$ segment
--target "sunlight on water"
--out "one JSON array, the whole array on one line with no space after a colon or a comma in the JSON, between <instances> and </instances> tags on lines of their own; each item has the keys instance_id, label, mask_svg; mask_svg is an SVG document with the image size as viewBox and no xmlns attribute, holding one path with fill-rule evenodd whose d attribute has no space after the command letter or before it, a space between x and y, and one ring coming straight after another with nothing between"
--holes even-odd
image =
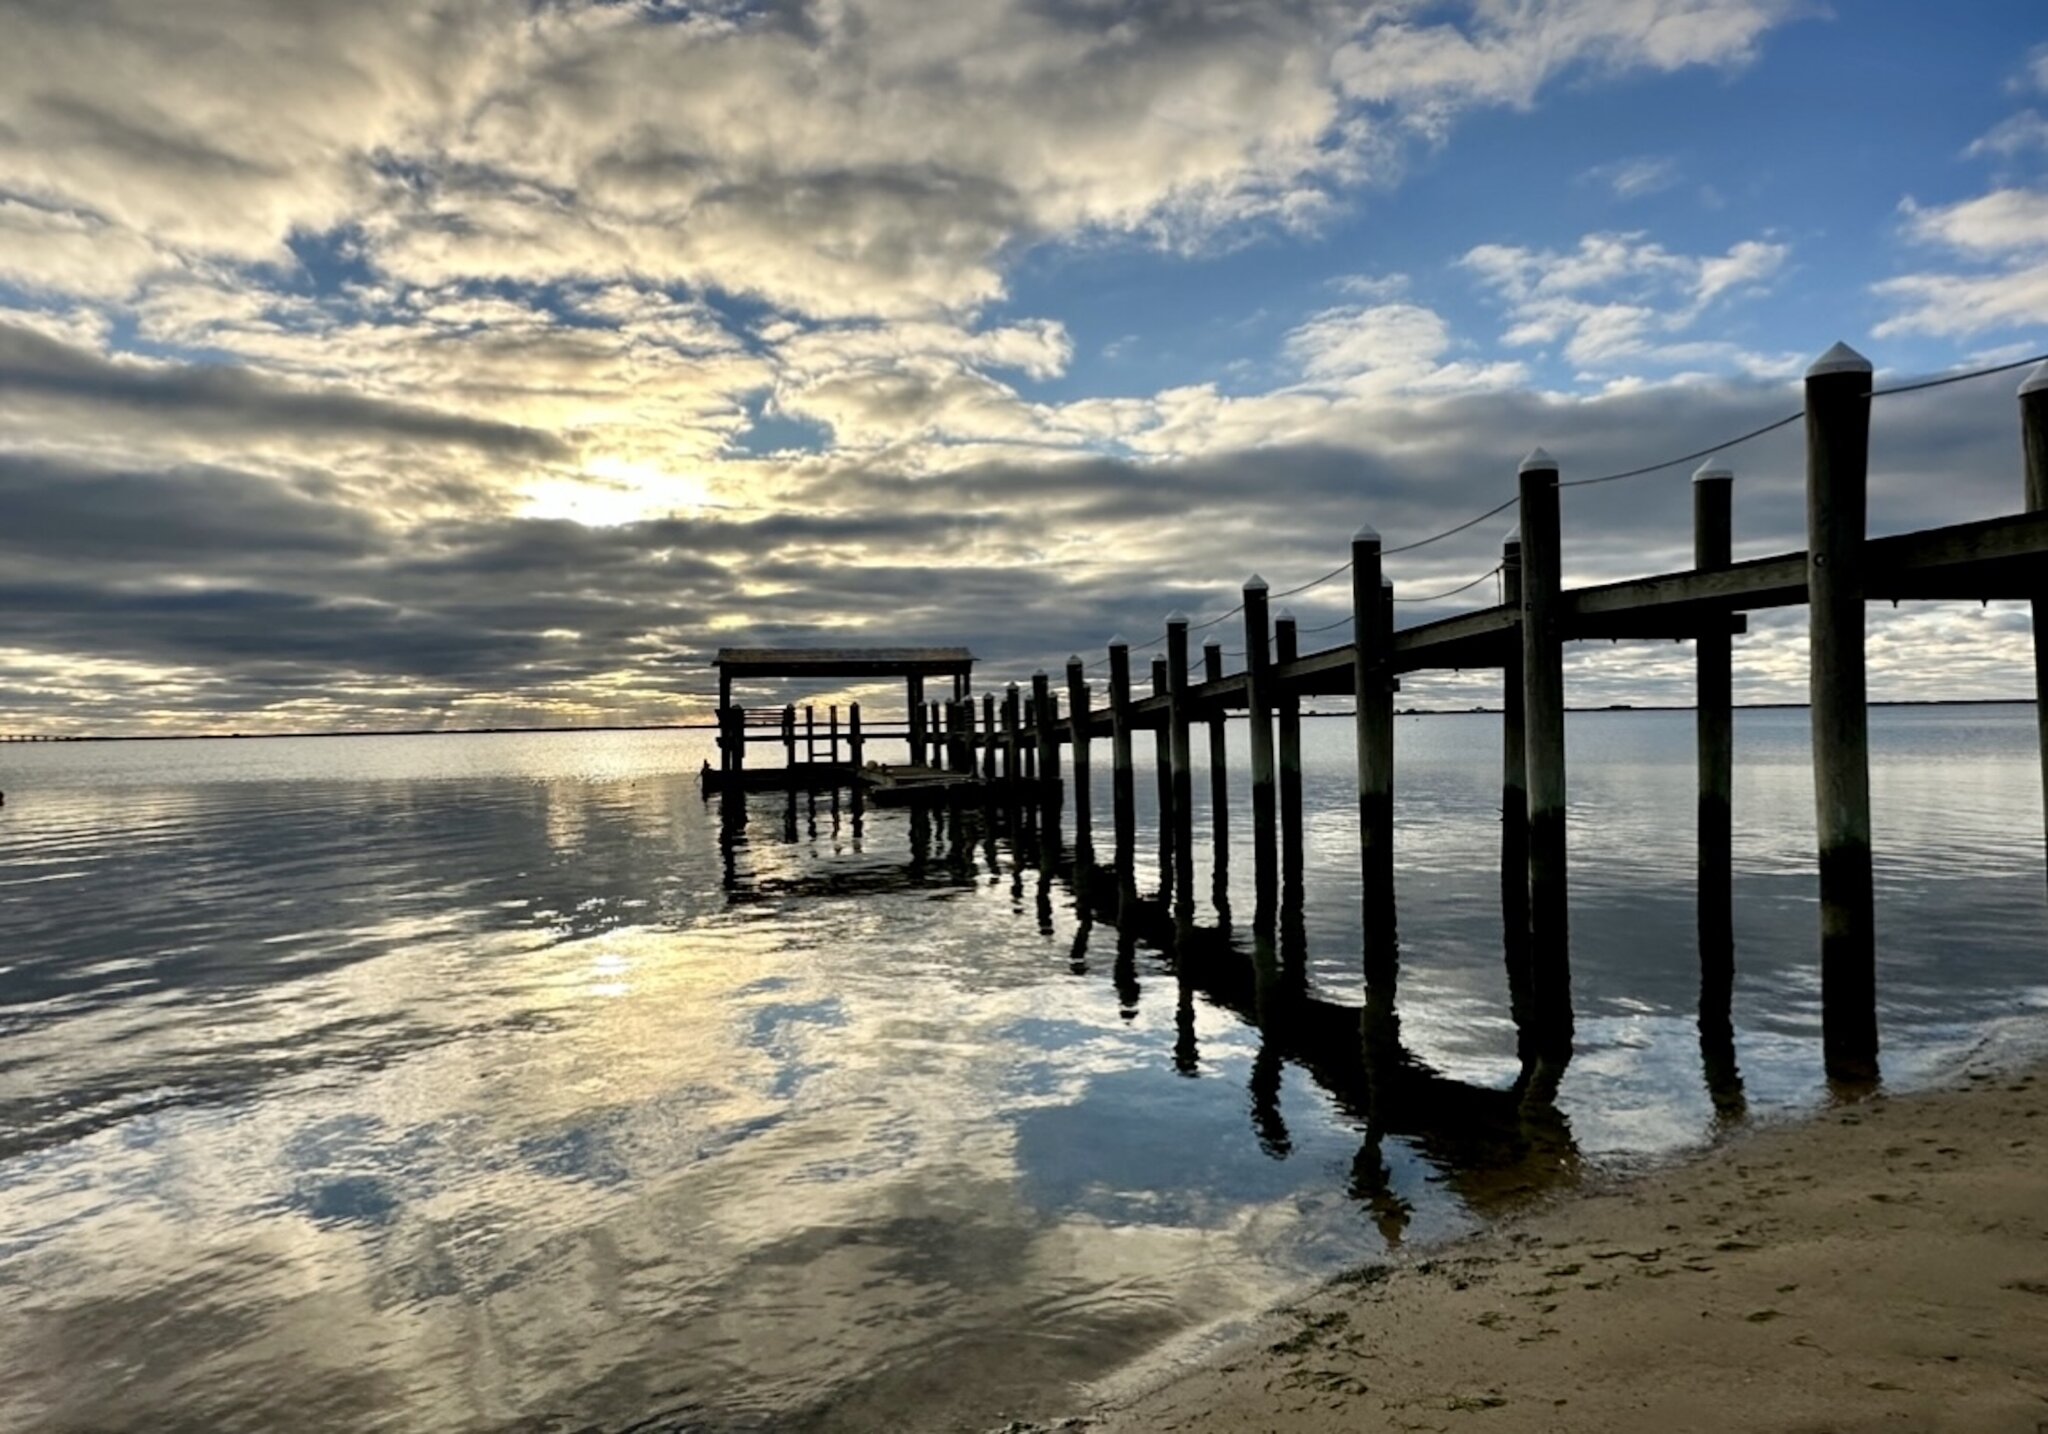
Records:
<instances>
[{"instance_id":1,"label":"sunlight on water","mask_svg":"<svg viewBox=\"0 0 2048 1434\"><path fill-rule=\"evenodd\" d=\"M1806 714L1738 713L1736 1062L1710 1083L1701 1065L1692 902L1692 727L1687 713L1590 713L1571 719L1573 936L1580 1047L1549 1122L1519 1110L1499 934L1497 718L1400 719L1401 1068L1369 1077L1359 1063L1358 855L1349 721L1306 722L1307 903L1276 948L1253 939L1248 784L1234 771L1227 896L1241 926L1177 969L1137 934L1085 919L1070 882L1018 862L1014 837L970 821L759 795L729 838L695 785L706 736L663 732L13 747L0 764L0 1428L839 1428L980 1426L1062 1405L1069 1389L1198 1326L1248 1313L1307 1281L1504 1213L1598 1165L1648 1158L1708 1139L1720 1124L1822 1100ZM1886 1076L1911 1086L2045 1010L2040 776L2030 707L1877 710L1873 772ZM1157 885L1156 786L1141 773L1138 887ZM1197 771L1198 889L1210 896L1208 780Z\"/></svg>"}]
</instances>

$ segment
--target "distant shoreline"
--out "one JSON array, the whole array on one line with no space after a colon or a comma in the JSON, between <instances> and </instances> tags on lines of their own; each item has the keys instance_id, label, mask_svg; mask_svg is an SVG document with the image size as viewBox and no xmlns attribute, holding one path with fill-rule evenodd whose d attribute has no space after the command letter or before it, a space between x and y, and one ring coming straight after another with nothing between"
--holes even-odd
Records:
<instances>
[{"instance_id":1,"label":"distant shoreline","mask_svg":"<svg viewBox=\"0 0 2048 1434\"><path fill-rule=\"evenodd\" d=\"M537 734L636 731L716 731L716 722L689 723L622 723L563 726L508 726L276 732L220 732L28 736L0 738L0 746L32 746L83 743L354 738L410 736L529 735ZM1996 705L2035 705L2034 697L1871 701L1869 707L1962 707ZM1571 706L1566 711L1580 714L1610 712L1687 712L1695 710L1693 704L1613 704L1597 706ZM1457 716L1500 713L1500 707L1479 706L1460 708L1398 708L1399 716ZM1805 709L1807 702L1736 703L1737 710L1780 710ZM867 728L868 737L886 739L905 737L903 727L884 724ZM1348 711L1302 712L1302 718L1353 718Z\"/></svg>"}]
</instances>

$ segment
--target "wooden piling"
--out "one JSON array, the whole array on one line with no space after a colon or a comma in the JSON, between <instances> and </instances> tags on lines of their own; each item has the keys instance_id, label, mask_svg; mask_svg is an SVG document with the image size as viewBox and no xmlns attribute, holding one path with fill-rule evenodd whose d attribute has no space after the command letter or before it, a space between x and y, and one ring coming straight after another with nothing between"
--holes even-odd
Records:
<instances>
[{"instance_id":1,"label":"wooden piling","mask_svg":"<svg viewBox=\"0 0 2048 1434\"><path fill-rule=\"evenodd\" d=\"M815 762L815 737L816 733L815 708L813 704L806 704L804 710L804 730L805 764L810 765Z\"/></svg>"},{"instance_id":2,"label":"wooden piling","mask_svg":"<svg viewBox=\"0 0 2048 1434\"><path fill-rule=\"evenodd\" d=\"M1518 1035L1518 1052L1526 1065L1534 1058L1529 951L1526 742L1521 642L1517 639L1505 653L1503 672L1501 890L1504 959L1510 996L1510 1010ZM1501 600L1510 611L1520 613L1523 594L1521 536L1517 527L1502 541Z\"/></svg>"},{"instance_id":3,"label":"wooden piling","mask_svg":"<svg viewBox=\"0 0 2048 1434\"><path fill-rule=\"evenodd\" d=\"M1189 673L1189 617L1178 610L1167 617L1167 660L1170 701L1168 720L1172 803L1172 860L1177 922L1183 925L1193 920L1192 864L1192 762L1190 736L1192 713Z\"/></svg>"},{"instance_id":4,"label":"wooden piling","mask_svg":"<svg viewBox=\"0 0 2048 1434\"><path fill-rule=\"evenodd\" d=\"M1391 992L1396 970L1392 814L1393 758L1387 734L1391 721L1391 672L1380 536L1370 525L1359 527L1351 541L1354 660L1354 706L1365 974L1368 988Z\"/></svg>"},{"instance_id":5,"label":"wooden piling","mask_svg":"<svg viewBox=\"0 0 2048 1434\"><path fill-rule=\"evenodd\" d=\"M1281 885L1283 905L1299 903L1305 895L1303 786L1299 697L1281 688L1276 680L1275 703L1278 737L1278 798L1281 841ZM1297 622L1291 611L1283 610L1275 618L1274 635L1276 661L1282 664L1294 662L1299 655Z\"/></svg>"},{"instance_id":6,"label":"wooden piling","mask_svg":"<svg viewBox=\"0 0 2048 1434\"><path fill-rule=\"evenodd\" d=\"M924 765L925 759L923 675L910 675L906 680L908 743L908 762L914 766Z\"/></svg>"},{"instance_id":7,"label":"wooden piling","mask_svg":"<svg viewBox=\"0 0 2048 1434\"><path fill-rule=\"evenodd\" d=\"M1005 691L1002 719L1003 725L1003 779L1007 788L1007 795L1014 801L1023 777L1022 756L1020 741L1020 707L1019 688L1016 683L1009 683Z\"/></svg>"},{"instance_id":8,"label":"wooden piling","mask_svg":"<svg viewBox=\"0 0 2048 1434\"><path fill-rule=\"evenodd\" d=\"M1256 899L1255 924L1270 924L1278 882L1277 866L1275 753L1270 714L1272 703L1268 584L1255 573L1243 587L1243 615L1246 661L1246 684L1253 779L1254 865Z\"/></svg>"},{"instance_id":9,"label":"wooden piling","mask_svg":"<svg viewBox=\"0 0 2048 1434\"><path fill-rule=\"evenodd\" d=\"M783 709L782 722L782 737L785 750L785 765L792 769L797 765L796 748L795 708L793 704L786 704Z\"/></svg>"},{"instance_id":10,"label":"wooden piling","mask_svg":"<svg viewBox=\"0 0 2048 1434\"><path fill-rule=\"evenodd\" d=\"M1085 861L1092 853L1092 801L1090 787L1090 736L1088 728L1090 693L1081 657L1074 655L1069 658L1066 667L1066 678L1072 759L1073 802L1076 852Z\"/></svg>"},{"instance_id":11,"label":"wooden piling","mask_svg":"<svg viewBox=\"0 0 2048 1434\"><path fill-rule=\"evenodd\" d=\"M982 694L982 774L984 781L993 784L997 777L999 748L997 724L997 707L995 695L991 692Z\"/></svg>"},{"instance_id":12,"label":"wooden piling","mask_svg":"<svg viewBox=\"0 0 2048 1434\"><path fill-rule=\"evenodd\" d=\"M848 715L849 749L851 764L858 770L863 764L863 751L864 745L861 726L861 708L858 702L849 703ZM856 794L860 789L856 786Z\"/></svg>"},{"instance_id":13,"label":"wooden piling","mask_svg":"<svg viewBox=\"0 0 2048 1434\"><path fill-rule=\"evenodd\" d=\"M1810 695L1820 874L1824 1061L1830 1077L1856 1082L1875 1078L1877 1056L1874 902L1870 844L1864 560L1867 502L1868 431L1872 381L1870 361L1839 343L1811 366L1806 375L1808 582L1810 633Z\"/></svg>"},{"instance_id":14,"label":"wooden piling","mask_svg":"<svg viewBox=\"0 0 2048 1434\"><path fill-rule=\"evenodd\" d=\"M2048 361L2032 369L2018 391L2021 409L2025 470L2025 505L2029 512L2048 510ZM2042 767L2044 815L2048 815L2048 590L2044 590L2031 601L2037 696L2037 719Z\"/></svg>"},{"instance_id":15,"label":"wooden piling","mask_svg":"<svg viewBox=\"0 0 2048 1434\"><path fill-rule=\"evenodd\" d=\"M1560 628L1561 546L1557 463L1539 447L1523 460L1518 473L1523 586L1521 627L1528 824L1531 994L1535 1052L1551 1073L1546 1089L1570 1056L1573 1022L1570 982L1564 709Z\"/></svg>"},{"instance_id":16,"label":"wooden piling","mask_svg":"<svg viewBox=\"0 0 2048 1434\"><path fill-rule=\"evenodd\" d=\"M1715 1005L1726 1007L1721 995L1732 988L1732 775L1733 769L1732 638L1724 625L1710 624L1696 636L1696 737L1698 774L1697 847L1698 931L1702 969L1702 1017ZM1701 571L1725 569L1732 561L1732 470L1709 463L1693 474L1695 569Z\"/></svg>"},{"instance_id":17,"label":"wooden piling","mask_svg":"<svg viewBox=\"0 0 2048 1434\"><path fill-rule=\"evenodd\" d=\"M828 707L828 762L835 767L838 763L839 753L839 709L836 703Z\"/></svg>"},{"instance_id":18,"label":"wooden piling","mask_svg":"<svg viewBox=\"0 0 2048 1434\"><path fill-rule=\"evenodd\" d=\"M1219 705L1212 708L1208 724L1209 758L1214 856L1220 879L1227 868L1229 832L1228 771L1226 711ZM1211 638L1203 644L1204 682L1219 682L1224 675L1221 639Z\"/></svg>"},{"instance_id":19,"label":"wooden piling","mask_svg":"<svg viewBox=\"0 0 2048 1434\"><path fill-rule=\"evenodd\" d=\"M1127 869L1134 846L1135 800L1130 709L1129 645L1120 637L1114 637L1108 645L1109 669L1109 698L1112 726L1113 790L1113 827L1117 864Z\"/></svg>"},{"instance_id":20,"label":"wooden piling","mask_svg":"<svg viewBox=\"0 0 2048 1434\"><path fill-rule=\"evenodd\" d=\"M1037 756L1037 776L1043 790L1041 796L1048 800L1059 782L1058 736L1055 718L1055 701L1050 690L1049 675L1042 669L1034 674L1032 682L1033 704L1032 718L1036 736Z\"/></svg>"},{"instance_id":21,"label":"wooden piling","mask_svg":"<svg viewBox=\"0 0 2048 1434\"><path fill-rule=\"evenodd\" d=\"M1154 728L1155 772L1161 842L1163 853L1174 822L1170 720L1161 723ZM1151 694L1159 699L1169 697L1171 685L1168 660L1164 655L1153 658L1151 665Z\"/></svg>"}]
</instances>

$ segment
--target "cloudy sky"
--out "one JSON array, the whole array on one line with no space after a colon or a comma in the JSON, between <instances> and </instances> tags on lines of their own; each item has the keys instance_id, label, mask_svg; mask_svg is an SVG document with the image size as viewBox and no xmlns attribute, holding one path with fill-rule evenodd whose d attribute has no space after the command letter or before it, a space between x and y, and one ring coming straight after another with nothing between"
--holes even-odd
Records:
<instances>
[{"instance_id":1,"label":"cloudy sky","mask_svg":"<svg viewBox=\"0 0 2048 1434\"><path fill-rule=\"evenodd\" d=\"M1794 409L1804 363L1841 338L1904 378L2048 349L2048 16L2034 0L1934 7L1903 0L915 0L0 0L0 730L244 730L701 719L719 643L968 643L993 679L1154 634L1168 609L1221 613L1253 568L1284 588L1329 570L1362 520L1400 545L1493 505L1535 442L1580 477L1697 448ZM2009 512L2021 491L2014 374L1878 403L1873 532ZM2027 693L2025 616L1998 604L1871 614L1877 696ZM1686 565L1690 498L1684 470L1567 496L1566 575L1574 583ZM1735 452L1738 556L1802 546L1797 427ZM1574 652L1573 700L1684 700L1684 647ZM1737 656L1742 700L1804 693L1803 616L1763 617ZM1389 562L1403 593L1423 597L1487 571L1506 518ZM1292 600L1305 627L1343 615L1336 583ZM1403 610L1408 623L1491 600L1491 585ZM1421 700L1485 696L1483 681L1411 683Z\"/></svg>"}]
</instances>

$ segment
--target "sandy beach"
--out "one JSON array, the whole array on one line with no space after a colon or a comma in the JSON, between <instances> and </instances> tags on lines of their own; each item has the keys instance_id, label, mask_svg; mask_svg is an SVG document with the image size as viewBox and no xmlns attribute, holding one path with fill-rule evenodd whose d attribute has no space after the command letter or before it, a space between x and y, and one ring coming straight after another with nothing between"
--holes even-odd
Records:
<instances>
[{"instance_id":1,"label":"sandy beach","mask_svg":"<svg viewBox=\"0 0 2048 1434\"><path fill-rule=\"evenodd\" d=\"M1256 1339L1072 1425L1100 1434L1174 1431L1472 1430L1476 1431L1959 1430L2037 1434L2048 1429L2048 1067L2025 1072L1966 1070L1952 1090L1839 1104L1806 1121L1750 1130L1687 1163L1575 1196L1410 1264L1362 1269L1271 1317Z\"/></svg>"}]
</instances>

